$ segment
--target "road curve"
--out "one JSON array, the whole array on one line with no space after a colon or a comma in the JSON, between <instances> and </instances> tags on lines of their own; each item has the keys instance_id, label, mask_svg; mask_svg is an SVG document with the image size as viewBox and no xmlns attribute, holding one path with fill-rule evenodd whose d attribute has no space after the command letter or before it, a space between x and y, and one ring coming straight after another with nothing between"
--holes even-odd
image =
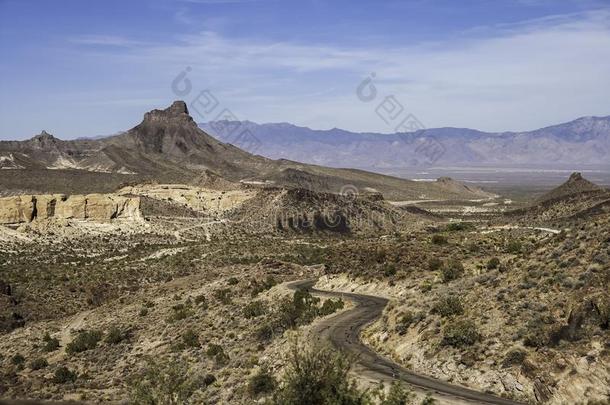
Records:
<instances>
[{"instance_id":1,"label":"road curve","mask_svg":"<svg viewBox=\"0 0 610 405\"><path fill-rule=\"evenodd\" d=\"M329 340L334 346L357 358L357 373L371 379L382 381L401 380L417 388L437 394L443 397L454 398L466 403L504 405L523 405L522 403L445 382L428 376L417 374L381 356L362 343L359 336L362 329L380 316L388 301L384 298L375 296L318 290L313 288L317 279L310 279L291 282L286 285L289 289L296 290L303 289L319 295L348 299L356 304L354 308L341 312L335 316L321 321L313 330L321 338Z\"/></svg>"}]
</instances>

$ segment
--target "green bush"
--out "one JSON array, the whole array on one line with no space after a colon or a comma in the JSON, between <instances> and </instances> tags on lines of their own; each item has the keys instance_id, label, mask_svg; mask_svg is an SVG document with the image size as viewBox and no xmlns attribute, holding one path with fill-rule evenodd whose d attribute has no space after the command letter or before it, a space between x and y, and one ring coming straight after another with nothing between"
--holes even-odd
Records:
<instances>
[{"instance_id":1,"label":"green bush","mask_svg":"<svg viewBox=\"0 0 610 405\"><path fill-rule=\"evenodd\" d=\"M470 346L477 342L480 338L476 325L470 320L456 320L451 322L450 322L444 327L443 332L442 344L459 348Z\"/></svg>"},{"instance_id":2,"label":"green bush","mask_svg":"<svg viewBox=\"0 0 610 405\"><path fill-rule=\"evenodd\" d=\"M344 304L343 300L339 298L339 299L335 300L331 299L326 299L318 311L318 315L321 316L326 316L335 313L335 312L344 308Z\"/></svg>"},{"instance_id":3,"label":"green bush","mask_svg":"<svg viewBox=\"0 0 610 405\"><path fill-rule=\"evenodd\" d=\"M254 397L263 394L268 394L274 391L277 384L275 379L269 372L266 368L261 368L255 375L251 377L248 383L248 391L250 395Z\"/></svg>"},{"instance_id":4,"label":"green bush","mask_svg":"<svg viewBox=\"0 0 610 405\"><path fill-rule=\"evenodd\" d=\"M191 347L196 348L200 347L199 336L196 332L191 329L189 329L183 333L182 338L183 342L186 347Z\"/></svg>"},{"instance_id":5,"label":"green bush","mask_svg":"<svg viewBox=\"0 0 610 405\"><path fill-rule=\"evenodd\" d=\"M231 304L232 300L231 299L231 290L227 288L223 288L225 289L221 289L214 291L214 297L221 303L226 305Z\"/></svg>"},{"instance_id":6,"label":"green bush","mask_svg":"<svg viewBox=\"0 0 610 405\"><path fill-rule=\"evenodd\" d=\"M328 348L313 347L302 349L296 343L289 354L288 367L279 388L274 395L273 403L279 405L289 404L310 405L359 405L370 404L370 399L367 393L359 390L355 381L349 378L349 372L352 364L349 358Z\"/></svg>"},{"instance_id":7,"label":"green bush","mask_svg":"<svg viewBox=\"0 0 610 405\"><path fill-rule=\"evenodd\" d=\"M445 229L452 232L459 231L473 230L476 228L474 224L467 222L455 222L447 225Z\"/></svg>"},{"instance_id":8,"label":"green bush","mask_svg":"<svg viewBox=\"0 0 610 405\"><path fill-rule=\"evenodd\" d=\"M463 267L462 263L456 260L449 260L443 267L441 271L442 280L446 283L455 280L459 278L463 275L464 271L464 267Z\"/></svg>"},{"instance_id":9,"label":"green bush","mask_svg":"<svg viewBox=\"0 0 610 405\"><path fill-rule=\"evenodd\" d=\"M389 277L396 275L397 272L396 265L392 263L390 264L388 264L384 265L384 271L383 269L384 275L384 276Z\"/></svg>"},{"instance_id":10,"label":"green bush","mask_svg":"<svg viewBox=\"0 0 610 405\"><path fill-rule=\"evenodd\" d=\"M56 369L52 381L56 384L63 384L73 382L75 382L77 378L77 374L75 372L70 370L67 367L63 366Z\"/></svg>"},{"instance_id":11,"label":"green bush","mask_svg":"<svg viewBox=\"0 0 610 405\"><path fill-rule=\"evenodd\" d=\"M459 298L454 296L446 296L439 299L432 308L432 312L438 314L443 317L446 317L463 314L464 310L461 302Z\"/></svg>"},{"instance_id":12,"label":"green bush","mask_svg":"<svg viewBox=\"0 0 610 405\"><path fill-rule=\"evenodd\" d=\"M436 235L433 235L431 240L433 244L438 245L443 245L448 243L447 239L444 235L438 234L434 234Z\"/></svg>"},{"instance_id":13,"label":"green bush","mask_svg":"<svg viewBox=\"0 0 610 405\"><path fill-rule=\"evenodd\" d=\"M15 365L16 366L21 366L25 363L25 359L24 356L18 353L11 357L11 364Z\"/></svg>"},{"instance_id":14,"label":"green bush","mask_svg":"<svg viewBox=\"0 0 610 405\"><path fill-rule=\"evenodd\" d=\"M39 370L47 367L48 365L48 363L46 359L44 358L37 358L30 363L30 368L33 370Z\"/></svg>"},{"instance_id":15,"label":"green bush","mask_svg":"<svg viewBox=\"0 0 610 405\"><path fill-rule=\"evenodd\" d=\"M111 344L111 345L120 343L128 338L128 332L124 331L119 328L115 326L114 326L109 329L109 330L105 339L106 344Z\"/></svg>"},{"instance_id":16,"label":"green bush","mask_svg":"<svg viewBox=\"0 0 610 405\"><path fill-rule=\"evenodd\" d=\"M86 331L80 332L78 336L71 342L67 344L66 349L67 354L73 354L82 352L93 349L97 346L97 343L101 340L102 336L102 332L95 330L90 331Z\"/></svg>"},{"instance_id":17,"label":"green bush","mask_svg":"<svg viewBox=\"0 0 610 405\"><path fill-rule=\"evenodd\" d=\"M414 316L412 312L408 311L407 311L397 318L396 323L395 329L398 334L400 335L404 335L407 331L408 329L414 321Z\"/></svg>"},{"instance_id":18,"label":"green bush","mask_svg":"<svg viewBox=\"0 0 610 405\"><path fill-rule=\"evenodd\" d=\"M406 405L410 404L414 396L412 392L408 389L401 382L394 381L391 385L389 391L387 395L381 393L378 404L381 405Z\"/></svg>"},{"instance_id":19,"label":"green bush","mask_svg":"<svg viewBox=\"0 0 610 405\"><path fill-rule=\"evenodd\" d=\"M248 319L257 317L262 315L265 314L266 310L265 304L261 301L252 301L245 306L243 310L244 314L244 317Z\"/></svg>"},{"instance_id":20,"label":"green bush","mask_svg":"<svg viewBox=\"0 0 610 405\"><path fill-rule=\"evenodd\" d=\"M496 257L493 257L487 262L486 267L488 270L492 270L498 268L500 264L500 260Z\"/></svg>"},{"instance_id":21,"label":"green bush","mask_svg":"<svg viewBox=\"0 0 610 405\"><path fill-rule=\"evenodd\" d=\"M514 365L521 365L524 361L528 353L520 349L511 349L506 355L502 363L502 368L507 368Z\"/></svg>"},{"instance_id":22,"label":"green bush","mask_svg":"<svg viewBox=\"0 0 610 405\"><path fill-rule=\"evenodd\" d=\"M443 261L436 257L432 257L428 262L428 269L432 271L436 271L440 269L443 265Z\"/></svg>"},{"instance_id":23,"label":"green bush","mask_svg":"<svg viewBox=\"0 0 610 405\"><path fill-rule=\"evenodd\" d=\"M147 365L144 371L135 376L130 380L130 403L138 405L178 405L192 403L191 398L196 391L203 390L215 380L215 377L202 376L193 371L188 368L187 362L173 360L168 362L164 361L156 362L149 358L147 361Z\"/></svg>"},{"instance_id":24,"label":"green bush","mask_svg":"<svg viewBox=\"0 0 610 405\"><path fill-rule=\"evenodd\" d=\"M522 245L520 241L514 240L508 243L506 247L507 252L510 253L516 254L521 252L522 250Z\"/></svg>"},{"instance_id":25,"label":"green bush","mask_svg":"<svg viewBox=\"0 0 610 405\"><path fill-rule=\"evenodd\" d=\"M53 339L47 331L43 337L43 343L44 341L43 351L46 352L52 352L58 349L60 345L60 343L58 339L54 338Z\"/></svg>"}]
</instances>

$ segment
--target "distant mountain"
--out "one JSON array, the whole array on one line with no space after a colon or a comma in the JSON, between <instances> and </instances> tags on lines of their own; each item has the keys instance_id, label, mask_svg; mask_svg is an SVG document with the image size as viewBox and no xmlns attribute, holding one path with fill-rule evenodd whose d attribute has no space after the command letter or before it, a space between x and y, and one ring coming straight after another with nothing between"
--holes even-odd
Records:
<instances>
[{"instance_id":1,"label":"distant mountain","mask_svg":"<svg viewBox=\"0 0 610 405\"><path fill-rule=\"evenodd\" d=\"M596 192L605 192L606 190L600 186L582 177L581 173L573 173L566 182L546 193L537 200L542 202L561 199L575 195L581 195L585 193Z\"/></svg>"},{"instance_id":2,"label":"distant mountain","mask_svg":"<svg viewBox=\"0 0 610 405\"><path fill-rule=\"evenodd\" d=\"M156 182L195 184L211 186L222 184L223 189L232 184L250 187L272 186L277 187L303 188L318 192L345 193L363 193L380 192L389 199L450 198L479 198L491 195L475 187L469 187L448 179L424 183L352 169L337 169L285 160L274 160L249 153L231 144L221 142L200 129L189 114L186 103L177 100L168 109L148 111L139 125L118 135L96 140L88 139L65 141L44 132L26 141L0 141L0 194L23 193L85 193L113 191L125 183ZM237 140L253 142L254 139L242 134Z\"/></svg>"},{"instance_id":3,"label":"distant mountain","mask_svg":"<svg viewBox=\"0 0 610 405\"><path fill-rule=\"evenodd\" d=\"M330 130L314 130L285 123L269 124L258 124L248 121L220 121L198 124L207 132L225 142L239 141L233 134L247 130L258 141L245 145L245 149L273 159L282 158L335 167L354 167L381 171L392 168L444 166L451 165L461 166L480 165L525 166L529 165L557 167L573 164L593 164L610 166L610 116L604 117L586 117L562 124L527 132L488 133L466 128L435 128L406 133L389 134L369 133L354 133L335 128Z\"/></svg>"},{"instance_id":4,"label":"distant mountain","mask_svg":"<svg viewBox=\"0 0 610 405\"><path fill-rule=\"evenodd\" d=\"M510 219L512 223L516 219L529 226L545 223L548 225L552 221L556 221L553 226L560 228L566 226L567 222L574 224L581 224L582 219L610 212L610 191L582 177L580 173L574 172L565 182L546 193L533 202L530 206L506 212L505 216Z\"/></svg>"}]
</instances>

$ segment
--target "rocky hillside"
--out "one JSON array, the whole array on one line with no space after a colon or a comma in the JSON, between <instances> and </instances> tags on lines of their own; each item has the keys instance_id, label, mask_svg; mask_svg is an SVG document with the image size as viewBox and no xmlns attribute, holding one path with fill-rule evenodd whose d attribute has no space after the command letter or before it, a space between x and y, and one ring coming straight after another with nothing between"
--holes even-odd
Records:
<instances>
[{"instance_id":1,"label":"rocky hillside","mask_svg":"<svg viewBox=\"0 0 610 405\"><path fill-rule=\"evenodd\" d=\"M562 167L567 164L597 164L607 166L610 152L610 117L584 117L570 122L532 131L520 132L489 133L465 128L439 128L421 129L415 132L390 134L368 133L355 133L335 128L328 130L315 130L286 123L257 124L249 121L240 122L222 121L199 124L204 130L221 140L229 140L235 128L245 128L259 140L251 146L259 153L270 158L283 158L334 167L354 167L384 171L382 169L451 164L464 166L475 165L538 165L542 162L547 166Z\"/></svg>"},{"instance_id":2,"label":"rocky hillside","mask_svg":"<svg viewBox=\"0 0 610 405\"><path fill-rule=\"evenodd\" d=\"M511 221L518 220L527 223L547 223L554 220L553 225L560 226L561 223L578 221L582 217L590 217L609 212L610 208L610 191L587 180L579 173L573 173L566 182L546 193L538 199L530 206L507 212L504 217Z\"/></svg>"},{"instance_id":3,"label":"rocky hillside","mask_svg":"<svg viewBox=\"0 0 610 405\"><path fill-rule=\"evenodd\" d=\"M200 129L189 114L185 102L177 101L165 110L154 110L145 114L141 123L125 133L103 139L63 141L45 132L27 141L0 141L0 168L5 169L0 184L0 193L5 195L25 193L55 193L80 194L96 192L112 192L122 185L148 182L197 184L211 182L226 188L233 184L268 185L284 187L305 187L316 191L338 193L347 185L356 190L375 189L390 199L438 198L482 198L490 195L478 189L448 187L444 182L425 184L388 176L350 169L336 169L299 163L286 160L273 160L249 153L230 144L219 141Z\"/></svg>"}]
</instances>

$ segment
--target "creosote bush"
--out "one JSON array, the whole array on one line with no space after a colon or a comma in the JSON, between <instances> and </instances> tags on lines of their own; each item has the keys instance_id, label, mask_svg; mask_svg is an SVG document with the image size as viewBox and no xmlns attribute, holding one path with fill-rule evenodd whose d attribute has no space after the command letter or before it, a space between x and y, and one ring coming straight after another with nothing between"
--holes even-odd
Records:
<instances>
[{"instance_id":1,"label":"creosote bush","mask_svg":"<svg viewBox=\"0 0 610 405\"><path fill-rule=\"evenodd\" d=\"M71 342L67 344L66 349L67 354L73 354L82 352L93 349L97 346L97 343L101 340L102 336L102 332L95 330L90 331L83 331L79 333L75 339Z\"/></svg>"},{"instance_id":2,"label":"creosote bush","mask_svg":"<svg viewBox=\"0 0 610 405\"><path fill-rule=\"evenodd\" d=\"M442 268L441 272L442 280L446 283L457 279L461 277L464 272L464 268L461 262L457 260L453 259L445 264Z\"/></svg>"},{"instance_id":3,"label":"creosote bush","mask_svg":"<svg viewBox=\"0 0 610 405\"><path fill-rule=\"evenodd\" d=\"M56 384L64 384L68 383L75 382L77 378L77 374L73 371L69 370L67 367L63 366L56 369L54 373L53 379L52 381Z\"/></svg>"},{"instance_id":4,"label":"creosote bush","mask_svg":"<svg viewBox=\"0 0 610 405\"><path fill-rule=\"evenodd\" d=\"M461 302L459 298L454 296L444 296L438 300L432 308L432 312L440 315L446 317L463 314L464 310Z\"/></svg>"},{"instance_id":5,"label":"creosote bush","mask_svg":"<svg viewBox=\"0 0 610 405\"><path fill-rule=\"evenodd\" d=\"M450 322L444 327L443 332L442 344L459 348L470 346L477 342L480 338L480 336L476 326L472 320L455 320Z\"/></svg>"},{"instance_id":6,"label":"creosote bush","mask_svg":"<svg viewBox=\"0 0 610 405\"><path fill-rule=\"evenodd\" d=\"M60 345L58 339L56 338L52 338L48 332L47 331L43 337L43 343L44 341L43 351L46 352L52 352L58 349Z\"/></svg>"},{"instance_id":7,"label":"creosote bush","mask_svg":"<svg viewBox=\"0 0 610 405\"><path fill-rule=\"evenodd\" d=\"M274 377L267 368L263 367L253 376L250 379L248 383L248 391L251 396L255 397L262 394L267 394L271 393L275 390L277 383Z\"/></svg>"}]
</instances>

